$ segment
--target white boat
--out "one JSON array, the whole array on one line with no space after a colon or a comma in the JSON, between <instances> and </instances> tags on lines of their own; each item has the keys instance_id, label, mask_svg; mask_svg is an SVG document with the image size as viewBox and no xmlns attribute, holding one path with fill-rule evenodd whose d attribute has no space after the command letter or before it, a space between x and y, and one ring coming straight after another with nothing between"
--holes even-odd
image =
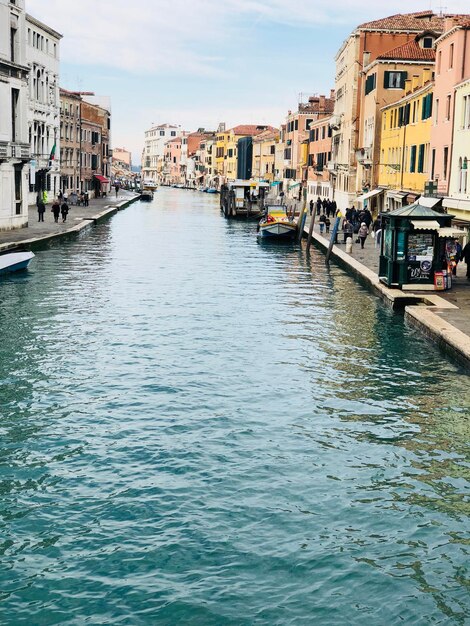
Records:
<instances>
[{"instance_id":1,"label":"white boat","mask_svg":"<svg viewBox=\"0 0 470 626\"><path fill-rule=\"evenodd\" d=\"M12 253L8 253L0 256L0 274L18 271L26 269L31 261L35 255L31 252L14 252Z\"/></svg>"}]
</instances>

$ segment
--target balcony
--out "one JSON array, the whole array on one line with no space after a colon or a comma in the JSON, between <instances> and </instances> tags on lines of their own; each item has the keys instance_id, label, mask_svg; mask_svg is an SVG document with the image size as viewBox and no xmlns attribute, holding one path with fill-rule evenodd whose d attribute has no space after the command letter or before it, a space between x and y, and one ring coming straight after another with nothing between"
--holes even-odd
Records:
<instances>
[{"instance_id":1,"label":"balcony","mask_svg":"<svg viewBox=\"0 0 470 626\"><path fill-rule=\"evenodd\" d=\"M26 161L30 160L30 148L29 144L12 142L0 142L0 160L15 159Z\"/></svg>"},{"instance_id":2,"label":"balcony","mask_svg":"<svg viewBox=\"0 0 470 626\"><path fill-rule=\"evenodd\" d=\"M328 161L327 164L327 169L330 173L335 174L336 174L338 169L336 161Z\"/></svg>"},{"instance_id":3,"label":"balcony","mask_svg":"<svg viewBox=\"0 0 470 626\"><path fill-rule=\"evenodd\" d=\"M370 167L372 164L371 151L372 153L371 148L367 147L369 148L361 148L356 151L356 158L358 163L365 167Z\"/></svg>"}]
</instances>

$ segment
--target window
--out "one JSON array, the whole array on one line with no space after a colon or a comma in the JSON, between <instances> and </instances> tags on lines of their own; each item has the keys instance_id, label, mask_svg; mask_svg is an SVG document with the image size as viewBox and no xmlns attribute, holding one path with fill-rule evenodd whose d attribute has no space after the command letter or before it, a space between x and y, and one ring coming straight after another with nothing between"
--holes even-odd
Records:
<instances>
[{"instance_id":1,"label":"window","mask_svg":"<svg viewBox=\"0 0 470 626\"><path fill-rule=\"evenodd\" d=\"M12 128L11 126L12 134L12 139L11 137L12 142L17 142L18 124L18 106L20 90L12 88L11 93L11 102Z\"/></svg>"},{"instance_id":2,"label":"window","mask_svg":"<svg viewBox=\"0 0 470 626\"><path fill-rule=\"evenodd\" d=\"M408 74L407 72L389 71L384 71L384 88L389 89L404 89L406 79L407 81Z\"/></svg>"},{"instance_id":3,"label":"window","mask_svg":"<svg viewBox=\"0 0 470 626\"><path fill-rule=\"evenodd\" d=\"M298 130L298 119L295 120L294 130Z\"/></svg>"},{"instance_id":4,"label":"window","mask_svg":"<svg viewBox=\"0 0 470 626\"><path fill-rule=\"evenodd\" d=\"M309 130L310 126L310 125L313 121L313 119L309 118L307 118L305 124L305 130Z\"/></svg>"},{"instance_id":5,"label":"window","mask_svg":"<svg viewBox=\"0 0 470 626\"><path fill-rule=\"evenodd\" d=\"M434 181L435 176L435 166L436 154L436 150L434 149L432 150L431 163L431 180Z\"/></svg>"},{"instance_id":6,"label":"window","mask_svg":"<svg viewBox=\"0 0 470 626\"><path fill-rule=\"evenodd\" d=\"M445 147L443 153L443 176L444 180L447 180L448 164L449 147Z\"/></svg>"},{"instance_id":7,"label":"window","mask_svg":"<svg viewBox=\"0 0 470 626\"><path fill-rule=\"evenodd\" d=\"M161 130L160 133L161 138L163 136L165 136L165 131Z\"/></svg>"},{"instance_id":8,"label":"window","mask_svg":"<svg viewBox=\"0 0 470 626\"><path fill-rule=\"evenodd\" d=\"M171 131L171 135L172 137L176 137L176 131Z\"/></svg>"},{"instance_id":9,"label":"window","mask_svg":"<svg viewBox=\"0 0 470 626\"><path fill-rule=\"evenodd\" d=\"M377 76L375 72L374 74L368 76L365 83L365 95L367 95L373 91L376 87L376 80Z\"/></svg>"},{"instance_id":10,"label":"window","mask_svg":"<svg viewBox=\"0 0 470 626\"><path fill-rule=\"evenodd\" d=\"M454 65L454 44L453 42L450 46L449 53L449 69L452 69Z\"/></svg>"},{"instance_id":11,"label":"window","mask_svg":"<svg viewBox=\"0 0 470 626\"><path fill-rule=\"evenodd\" d=\"M439 122L439 99L436 99L435 104L435 124L437 125Z\"/></svg>"},{"instance_id":12,"label":"window","mask_svg":"<svg viewBox=\"0 0 470 626\"><path fill-rule=\"evenodd\" d=\"M432 37L424 37L422 41L423 48L427 49L431 49L433 46L434 41Z\"/></svg>"},{"instance_id":13,"label":"window","mask_svg":"<svg viewBox=\"0 0 470 626\"><path fill-rule=\"evenodd\" d=\"M14 167L15 189L15 215L21 215L22 203L22 164L15 164Z\"/></svg>"},{"instance_id":14,"label":"window","mask_svg":"<svg viewBox=\"0 0 470 626\"><path fill-rule=\"evenodd\" d=\"M422 102L422 108L421 119L424 120L429 119L432 115L432 110L433 94L431 93L423 97Z\"/></svg>"},{"instance_id":15,"label":"window","mask_svg":"<svg viewBox=\"0 0 470 626\"><path fill-rule=\"evenodd\" d=\"M463 97L463 110L462 125L462 129L470 129L470 95L468 95Z\"/></svg>"},{"instance_id":16,"label":"window","mask_svg":"<svg viewBox=\"0 0 470 626\"><path fill-rule=\"evenodd\" d=\"M425 146L426 145L422 144L419 146L418 159L418 170L417 168L418 173L423 173L424 171L424 162L425 150Z\"/></svg>"},{"instance_id":17,"label":"window","mask_svg":"<svg viewBox=\"0 0 470 626\"><path fill-rule=\"evenodd\" d=\"M451 95L448 95L446 99L446 120L449 121L451 116Z\"/></svg>"},{"instance_id":18,"label":"window","mask_svg":"<svg viewBox=\"0 0 470 626\"><path fill-rule=\"evenodd\" d=\"M17 61L16 44L17 46L17 29L12 27L10 30L11 35L10 38L11 50L10 48L11 59L12 63Z\"/></svg>"},{"instance_id":19,"label":"window","mask_svg":"<svg viewBox=\"0 0 470 626\"><path fill-rule=\"evenodd\" d=\"M441 70L442 60L442 50L440 50L438 54L437 61L437 74L440 74Z\"/></svg>"},{"instance_id":20,"label":"window","mask_svg":"<svg viewBox=\"0 0 470 626\"><path fill-rule=\"evenodd\" d=\"M416 170L416 159L417 147L418 146L415 145L411 146L410 159L410 173L414 173Z\"/></svg>"}]
</instances>

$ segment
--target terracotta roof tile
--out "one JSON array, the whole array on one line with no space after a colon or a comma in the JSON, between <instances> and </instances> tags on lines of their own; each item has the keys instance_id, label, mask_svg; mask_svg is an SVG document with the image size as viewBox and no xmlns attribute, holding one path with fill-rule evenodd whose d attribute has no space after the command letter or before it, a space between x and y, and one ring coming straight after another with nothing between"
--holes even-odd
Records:
<instances>
[{"instance_id":1,"label":"terracotta roof tile","mask_svg":"<svg viewBox=\"0 0 470 626\"><path fill-rule=\"evenodd\" d=\"M266 130L272 129L272 127L263 125L239 125L229 129L236 135L242 135L253 136L257 135Z\"/></svg>"},{"instance_id":2,"label":"terracotta roof tile","mask_svg":"<svg viewBox=\"0 0 470 626\"><path fill-rule=\"evenodd\" d=\"M398 14L390 16L377 20L361 24L358 29L389 30L420 31L427 29L442 32L444 27L445 17L436 15L431 11L423 11L423 12L404 14Z\"/></svg>"},{"instance_id":3,"label":"terracotta roof tile","mask_svg":"<svg viewBox=\"0 0 470 626\"><path fill-rule=\"evenodd\" d=\"M421 61L435 61L436 53L434 49L422 48L416 40L412 40L402 45L398 46L387 52L379 56L378 59L383 60L398 60Z\"/></svg>"}]
</instances>

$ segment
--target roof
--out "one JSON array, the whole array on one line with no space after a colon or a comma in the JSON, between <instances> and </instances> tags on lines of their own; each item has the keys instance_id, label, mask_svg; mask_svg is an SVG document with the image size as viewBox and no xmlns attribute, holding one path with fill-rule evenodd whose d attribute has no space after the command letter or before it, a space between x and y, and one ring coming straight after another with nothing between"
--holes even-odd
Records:
<instances>
[{"instance_id":1,"label":"roof","mask_svg":"<svg viewBox=\"0 0 470 626\"><path fill-rule=\"evenodd\" d=\"M435 30L439 32L443 31L445 16L440 16L433 13L433 11L423 11L407 14L397 14L384 18L361 24L358 29L376 30L421 31L425 29Z\"/></svg>"},{"instance_id":2,"label":"roof","mask_svg":"<svg viewBox=\"0 0 470 626\"><path fill-rule=\"evenodd\" d=\"M396 60L419 61L434 61L436 57L436 51L432 48L422 48L419 44L417 40L412 40L402 45L398 46L387 52L379 56L378 59L383 60Z\"/></svg>"},{"instance_id":3,"label":"roof","mask_svg":"<svg viewBox=\"0 0 470 626\"><path fill-rule=\"evenodd\" d=\"M181 142L182 138L180 137L176 137L167 141L166 144L172 143Z\"/></svg>"},{"instance_id":4,"label":"roof","mask_svg":"<svg viewBox=\"0 0 470 626\"><path fill-rule=\"evenodd\" d=\"M278 138L279 138L279 134L280 134L278 129L274 129L268 128L260 133L255 137L255 141L257 142L274 140Z\"/></svg>"},{"instance_id":5,"label":"roof","mask_svg":"<svg viewBox=\"0 0 470 626\"><path fill-rule=\"evenodd\" d=\"M257 135L266 130L273 130L273 128L269 126L265 125L238 125L229 130L235 135L240 135L253 136Z\"/></svg>"},{"instance_id":6,"label":"roof","mask_svg":"<svg viewBox=\"0 0 470 626\"><path fill-rule=\"evenodd\" d=\"M433 218L441 218L444 216L448 217L446 214L440 213L430 208L424 206L418 203L416 203L411 205L405 206L386 214L393 217Z\"/></svg>"}]
</instances>

